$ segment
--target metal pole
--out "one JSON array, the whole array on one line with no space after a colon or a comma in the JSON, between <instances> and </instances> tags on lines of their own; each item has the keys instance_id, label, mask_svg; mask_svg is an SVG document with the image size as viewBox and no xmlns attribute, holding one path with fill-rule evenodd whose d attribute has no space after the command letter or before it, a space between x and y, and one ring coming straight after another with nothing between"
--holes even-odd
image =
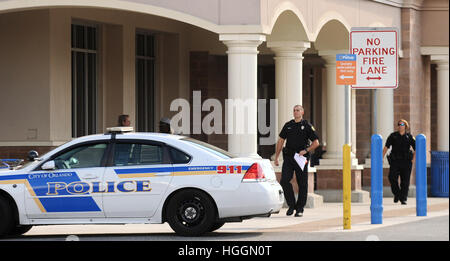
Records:
<instances>
[{"instance_id":1,"label":"metal pole","mask_svg":"<svg viewBox=\"0 0 450 261\"><path fill-rule=\"evenodd\" d=\"M377 134L378 132L378 99L377 94L378 90L376 88L373 92L373 116L372 120L373 128L373 134Z\"/></svg>"},{"instance_id":2,"label":"metal pole","mask_svg":"<svg viewBox=\"0 0 450 261\"><path fill-rule=\"evenodd\" d=\"M351 146L348 144L344 144L343 149L343 218L343 223L344 229L351 229L351 154L350 156L351 150Z\"/></svg>"},{"instance_id":3,"label":"metal pole","mask_svg":"<svg viewBox=\"0 0 450 261\"><path fill-rule=\"evenodd\" d=\"M420 134L416 136L416 212L417 216L427 216L427 180L426 157L426 138L424 134Z\"/></svg>"},{"instance_id":4,"label":"metal pole","mask_svg":"<svg viewBox=\"0 0 450 261\"><path fill-rule=\"evenodd\" d=\"M382 137L378 134L373 134L371 140L371 208L371 224L382 224L383 202L383 169L382 146Z\"/></svg>"},{"instance_id":5,"label":"metal pole","mask_svg":"<svg viewBox=\"0 0 450 261\"><path fill-rule=\"evenodd\" d=\"M349 144L351 143L350 138L350 97L349 85L344 85L345 91L345 144Z\"/></svg>"}]
</instances>

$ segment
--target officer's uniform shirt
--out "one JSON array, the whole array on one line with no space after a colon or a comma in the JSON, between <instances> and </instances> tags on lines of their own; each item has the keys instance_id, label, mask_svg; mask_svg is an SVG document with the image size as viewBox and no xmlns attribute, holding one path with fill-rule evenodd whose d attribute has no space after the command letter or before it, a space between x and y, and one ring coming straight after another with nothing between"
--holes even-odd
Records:
<instances>
[{"instance_id":1,"label":"officer's uniform shirt","mask_svg":"<svg viewBox=\"0 0 450 261\"><path fill-rule=\"evenodd\" d=\"M284 125L279 135L280 138L287 140L286 147L291 151L298 152L307 148L309 144L309 141L313 141L319 138L318 137L313 126L306 120L302 119L300 122L296 123L295 120L291 120Z\"/></svg>"},{"instance_id":2,"label":"officer's uniform shirt","mask_svg":"<svg viewBox=\"0 0 450 261\"><path fill-rule=\"evenodd\" d=\"M406 156L409 151L410 151L410 147L411 145L415 152L415 141L414 137L410 134L406 132L403 136L397 131L398 132L393 132L388 138L385 145L388 148L392 146L392 149L391 153L398 159L407 159Z\"/></svg>"}]
</instances>

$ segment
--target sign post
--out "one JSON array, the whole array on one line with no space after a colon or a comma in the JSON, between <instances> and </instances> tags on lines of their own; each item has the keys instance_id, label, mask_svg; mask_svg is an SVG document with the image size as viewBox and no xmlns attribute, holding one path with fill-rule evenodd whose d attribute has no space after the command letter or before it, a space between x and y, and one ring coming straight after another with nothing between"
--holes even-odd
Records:
<instances>
[{"instance_id":1,"label":"sign post","mask_svg":"<svg viewBox=\"0 0 450 261\"><path fill-rule=\"evenodd\" d=\"M343 223L344 229L351 229L351 157L350 134L349 136L350 128L350 89L349 85L356 84L356 55L352 54L336 54L336 85L344 85L345 91L345 143L343 147L343 205L344 215Z\"/></svg>"},{"instance_id":2,"label":"sign post","mask_svg":"<svg viewBox=\"0 0 450 261\"><path fill-rule=\"evenodd\" d=\"M350 99L349 101L350 94L349 85L356 84L356 55L352 54L336 54L336 85L344 85L345 91L345 144L350 144L350 138L349 134L350 126Z\"/></svg>"},{"instance_id":3,"label":"sign post","mask_svg":"<svg viewBox=\"0 0 450 261\"><path fill-rule=\"evenodd\" d=\"M357 55L357 79L355 84L352 84L352 89L375 89L374 108L377 107L376 91L379 89L394 89L398 87L398 28L384 28L380 27L368 28L361 28L352 28L350 34L350 53ZM373 134L371 142L371 203L371 224L382 224L383 201L382 200L383 180L382 137L377 134ZM375 108L374 118L383 116L381 115L376 115L376 110Z\"/></svg>"}]
</instances>

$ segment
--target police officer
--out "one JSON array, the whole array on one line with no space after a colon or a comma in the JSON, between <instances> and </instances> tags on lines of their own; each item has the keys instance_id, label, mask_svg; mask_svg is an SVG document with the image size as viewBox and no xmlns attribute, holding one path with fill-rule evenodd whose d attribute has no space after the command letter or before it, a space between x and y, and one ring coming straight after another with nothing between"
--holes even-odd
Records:
<instances>
[{"instance_id":1,"label":"police officer","mask_svg":"<svg viewBox=\"0 0 450 261\"><path fill-rule=\"evenodd\" d=\"M306 164L303 171L294 159L294 154L297 153L308 158L310 152L319 146L318 137L313 126L307 121L303 119L304 110L301 105L296 105L293 112L294 116L294 119L286 123L280 133L276 148L275 165L279 166L279 155L282 149L283 151L283 160L281 180L280 183L283 188L285 198L289 208L285 215L291 216L296 209L295 217L302 217L307 198L308 180L308 169ZM295 171L297 183L299 188L299 192L297 202L295 199L293 188L290 182L293 176L293 171ZM287 145L283 148L285 140ZM311 146L308 145L312 142Z\"/></svg>"},{"instance_id":2,"label":"police officer","mask_svg":"<svg viewBox=\"0 0 450 261\"><path fill-rule=\"evenodd\" d=\"M173 133L170 124L170 119L166 117L162 117L159 123L160 134L161 133L166 133L171 134Z\"/></svg>"},{"instance_id":3,"label":"police officer","mask_svg":"<svg viewBox=\"0 0 450 261\"><path fill-rule=\"evenodd\" d=\"M129 119L129 115L127 115L123 114L118 117L118 126L130 126L131 123Z\"/></svg>"},{"instance_id":4,"label":"police officer","mask_svg":"<svg viewBox=\"0 0 450 261\"><path fill-rule=\"evenodd\" d=\"M415 139L411 134L407 132L409 125L407 121L402 118L398 123L398 131L391 133L387 140L383 152L383 158L390 147L392 146L392 152L388 155L388 159L390 166L389 179L394 197L394 203L396 203L400 200L402 205L406 205L407 197L409 188L410 178L412 166L412 162L415 158ZM400 175L400 186L399 188L398 179ZM411 146L414 151L411 151Z\"/></svg>"}]
</instances>

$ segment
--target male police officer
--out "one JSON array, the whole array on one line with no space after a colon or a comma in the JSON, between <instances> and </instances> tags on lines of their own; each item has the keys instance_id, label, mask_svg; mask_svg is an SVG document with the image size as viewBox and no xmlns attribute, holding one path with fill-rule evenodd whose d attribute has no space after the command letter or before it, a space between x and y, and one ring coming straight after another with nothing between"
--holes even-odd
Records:
<instances>
[{"instance_id":1,"label":"male police officer","mask_svg":"<svg viewBox=\"0 0 450 261\"><path fill-rule=\"evenodd\" d=\"M297 153L308 158L310 152L319 146L318 137L313 126L305 120L303 118L304 110L301 105L296 105L294 108L294 119L286 123L280 133L276 148L275 165L279 165L278 159L284 143L287 139L286 145L283 149L283 157L282 174L280 183L283 188L285 198L289 208L286 214L290 217L296 209L295 217L299 217L303 216L303 210L307 200L308 178L308 169L306 164L303 171L294 159L294 154ZM299 189L298 199L296 203L292 185L290 182L293 176L294 170ZM313 143L308 147L310 141Z\"/></svg>"},{"instance_id":2,"label":"male police officer","mask_svg":"<svg viewBox=\"0 0 450 261\"><path fill-rule=\"evenodd\" d=\"M398 131L393 133L387 138L385 146L383 150L383 159L389 147L393 147L388 159L390 165L389 180L391 184L391 188L394 195L394 202L396 203L400 200L402 205L406 205L407 198L409 187L412 165L412 161L415 157L415 152L413 153L410 149L411 146L415 150L415 139L411 134L406 132L409 127L407 121L402 119L398 123ZM401 184L399 189L398 179L400 175Z\"/></svg>"}]
</instances>

